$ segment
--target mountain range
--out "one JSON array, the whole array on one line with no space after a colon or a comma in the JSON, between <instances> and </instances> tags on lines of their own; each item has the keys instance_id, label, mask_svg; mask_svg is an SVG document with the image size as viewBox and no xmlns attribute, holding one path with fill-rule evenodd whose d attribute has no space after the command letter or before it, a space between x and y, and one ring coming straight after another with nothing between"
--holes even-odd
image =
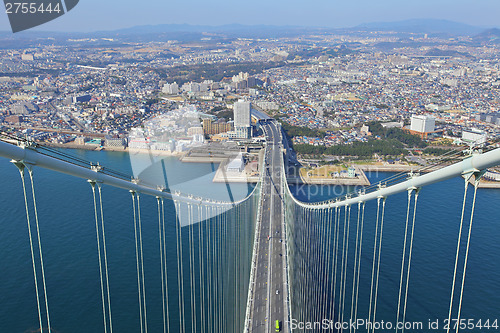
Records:
<instances>
[{"instance_id":1,"label":"mountain range","mask_svg":"<svg viewBox=\"0 0 500 333\"><path fill-rule=\"evenodd\" d=\"M231 24L215 26L203 25L177 24L144 25L121 29L88 33L75 33L28 31L15 34L8 32L0 32L0 39L33 39L53 37L57 39L74 38L94 38L105 37L131 39L139 41L172 39L181 40L199 40L203 38L236 38L240 37L253 38L274 38L298 36L305 33L355 33L387 32L391 31L398 33L403 37L409 34L427 34L431 37L436 36L444 37L471 36L476 42L485 43L500 43L500 30L495 28L489 29L452 21L433 19L412 19L408 20L389 22L373 22L347 28L335 28L267 25L253 25Z\"/></svg>"},{"instance_id":2,"label":"mountain range","mask_svg":"<svg viewBox=\"0 0 500 333\"><path fill-rule=\"evenodd\" d=\"M326 32L345 31L355 32L358 31L392 31L400 33L418 33L434 35L446 35L457 36L464 35L473 36L479 34L488 28L474 26L454 21L434 19L412 19L392 22L377 22L365 23L354 27L344 28L336 28L314 27L262 25L250 25L232 24L215 26L180 24L144 25L124 29L114 30L113 33L122 34L143 34L184 32L185 33L215 33L233 36L240 35L254 36L275 35L281 36L310 31Z\"/></svg>"},{"instance_id":3,"label":"mountain range","mask_svg":"<svg viewBox=\"0 0 500 333\"><path fill-rule=\"evenodd\" d=\"M496 28L495 28L484 31L476 36L474 36L474 40L478 42L485 43L487 43L500 44L500 29Z\"/></svg>"},{"instance_id":4,"label":"mountain range","mask_svg":"<svg viewBox=\"0 0 500 333\"><path fill-rule=\"evenodd\" d=\"M479 27L453 21L436 19L409 19L411 20L406 20L390 22L379 22L367 23L351 28L353 30L382 31L393 31L403 33L415 33L434 34L463 35L473 36L487 29L483 27Z\"/></svg>"}]
</instances>

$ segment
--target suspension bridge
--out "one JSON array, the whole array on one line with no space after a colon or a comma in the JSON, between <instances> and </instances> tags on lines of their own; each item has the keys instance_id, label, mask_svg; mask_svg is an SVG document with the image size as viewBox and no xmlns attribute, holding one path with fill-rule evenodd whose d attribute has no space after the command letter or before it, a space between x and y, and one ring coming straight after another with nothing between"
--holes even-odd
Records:
<instances>
[{"instance_id":1,"label":"suspension bridge","mask_svg":"<svg viewBox=\"0 0 500 333\"><path fill-rule=\"evenodd\" d=\"M43 216L37 205L37 174L39 169L47 169L79 178L88 183L88 193L82 195L91 196L90 214L94 228L94 245L97 256L95 280L99 289L86 292L99 294L99 327L103 332L124 331L120 324L127 317L133 318L134 327L128 326L126 331L145 332L318 332L349 331L374 332L381 329L399 331L429 330L431 322L411 327L406 325L409 318L416 319L410 310L411 301L430 296L412 294L411 281L414 256L415 227L419 224L419 207L426 204L420 197L427 186L456 177L463 177L463 195L461 199L451 274L448 281L441 281L447 290L446 304L439 304L441 320L438 328L445 332L464 330L462 313L478 185L486 169L500 164L500 149L458 151L442 158L431 173L424 169L395 175L372 186L349 192L343 196L313 203L300 201L287 184L288 148L280 127L274 120L266 119L261 122L267 141L259 166L260 180L243 200L221 201L170 191L168 185L153 184L70 155L63 151L50 149L22 139L4 136L0 143L0 156L9 159L19 172L31 262L36 327L39 332L56 332L60 324L53 318L49 275L44 261ZM129 201L120 208L131 226L135 262L129 274L135 278L134 305L124 313L116 310L121 291L113 288L108 249L110 219L107 215L106 192L110 187L129 193ZM396 224L402 225L401 242L385 245L387 229ZM382 301L383 278L391 281L393 302ZM405 196L405 203L397 207L400 217L391 212L391 199L399 195ZM384 264L384 251L399 252L397 265ZM156 243L155 263L150 263L146 246ZM488 326L498 329L496 318L488 318ZM149 283L152 279L157 282L153 294ZM156 265L154 278L147 266ZM152 214L151 197L155 208Z\"/></svg>"}]
</instances>

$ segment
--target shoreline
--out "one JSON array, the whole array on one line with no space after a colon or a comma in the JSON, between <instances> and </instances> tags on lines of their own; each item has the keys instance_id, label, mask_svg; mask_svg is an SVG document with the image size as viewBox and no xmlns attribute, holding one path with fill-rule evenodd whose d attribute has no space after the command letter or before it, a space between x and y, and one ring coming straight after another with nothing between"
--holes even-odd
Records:
<instances>
[{"instance_id":1,"label":"shoreline","mask_svg":"<svg viewBox=\"0 0 500 333\"><path fill-rule=\"evenodd\" d=\"M63 144L53 143L45 143L40 143L40 145L49 147L71 149L77 149L95 151L104 151L123 152L131 154L151 154L154 156L173 156L181 158L187 153L183 152L173 152L158 150L143 149L139 148L119 147L102 147L95 145L68 143Z\"/></svg>"},{"instance_id":2,"label":"shoreline","mask_svg":"<svg viewBox=\"0 0 500 333\"><path fill-rule=\"evenodd\" d=\"M188 152L172 152L157 150L143 149L123 147L102 147L95 145L86 145L71 143L60 144L42 142L40 145L49 147L71 149L75 149L97 151L101 151L124 152L130 154L151 154L154 156L178 157L181 162L188 163L220 163L219 167L213 181L218 183L223 182L254 183L258 182L259 176L232 175L228 175L220 169L228 157L220 156L189 156ZM384 165L360 164L355 166L359 175L354 178L331 178L309 179L301 177L291 176L287 177L287 180L290 184L348 186L368 186L370 183L365 172L420 172L417 166L403 165ZM500 182L480 180L478 188L489 189L500 189ZM423 172L431 172L440 168L437 167L424 170ZM473 184L473 179L470 183Z\"/></svg>"}]
</instances>

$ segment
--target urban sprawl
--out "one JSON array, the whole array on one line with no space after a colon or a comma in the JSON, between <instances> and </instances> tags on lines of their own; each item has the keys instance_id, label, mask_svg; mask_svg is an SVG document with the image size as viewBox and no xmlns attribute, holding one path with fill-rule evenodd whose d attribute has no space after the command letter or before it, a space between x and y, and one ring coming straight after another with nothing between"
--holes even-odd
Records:
<instances>
[{"instance_id":1,"label":"urban sprawl","mask_svg":"<svg viewBox=\"0 0 500 333\"><path fill-rule=\"evenodd\" d=\"M120 149L133 148L152 148L182 152L191 146L185 142L222 141L249 141L262 134L255 119L249 120L250 109L277 119L287 132L296 151L304 163L362 159L390 163L400 161L422 163L421 157L436 155L461 144L481 144L497 137L500 124L500 44L491 42L488 38L436 36L382 32L339 34L305 32L294 37L268 38L225 38L208 34L199 40L125 41L115 38L68 38L63 41L37 40L36 46L0 48L0 122L4 133L25 137L40 143ZM161 142L162 135L150 136L151 124L169 130L168 138ZM192 119L183 127L176 121L187 115Z\"/></svg>"}]
</instances>

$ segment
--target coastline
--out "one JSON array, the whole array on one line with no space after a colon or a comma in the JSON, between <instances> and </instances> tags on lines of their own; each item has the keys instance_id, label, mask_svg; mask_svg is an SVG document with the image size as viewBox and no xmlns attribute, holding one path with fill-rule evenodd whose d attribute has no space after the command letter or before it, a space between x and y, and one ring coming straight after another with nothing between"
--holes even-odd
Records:
<instances>
[{"instance_id":1,"label":"coastline","mask_svg":"<svg viewBox=\"0 0 500 333\"><path fill-rule=\"evenodd\" d=\"M143 149L123 147L102 147L95 145L90 145L70 143L61 144L44 142L40 145L57 148L74 149L101 151L123 152L131 154L151 154L154 156L165 156L178 157L181 162L188 163L220 163L219 167L214 177L213 182L221 182L254 183L258 182L259 176L247 176L242 174L230 173L224 172L222 168L226 165L227 157L222 155L200 156L189 156L189 152L172 152L157 150ZM420 172L417 166L403 165L394 164L388 165L359 164L355 166L358 176L354 178L332 178L312 179L301 177L287 177L288 183L293 184L318 185L369 186L370 184L365 172ZM491 189L500 189L500 182L480 180L478 188ZM435 167L424 170L423 172L430 172L439 169L439 167ZM473 178L470 183L473 184Z\"/></svg>"},{"instance_id":2,"label":"coastline","mask_svg":"<svg viewBox=\"0 0 500 333\"><path fill-rule=\"evenodd\" d=\"M154 156L173 156L181 158L187 153L183 152L173 152L158 150L143 149L139 148L119 147L113 147L109 146L105 147L101 147L96 145L83 144L67 143L63 144L53 143L48 143L44 142L39 145L56 148L75 149L87 150L100 151L104 151L123 152L131 154L151 154Z\"/></svg>"}]
</instances>

